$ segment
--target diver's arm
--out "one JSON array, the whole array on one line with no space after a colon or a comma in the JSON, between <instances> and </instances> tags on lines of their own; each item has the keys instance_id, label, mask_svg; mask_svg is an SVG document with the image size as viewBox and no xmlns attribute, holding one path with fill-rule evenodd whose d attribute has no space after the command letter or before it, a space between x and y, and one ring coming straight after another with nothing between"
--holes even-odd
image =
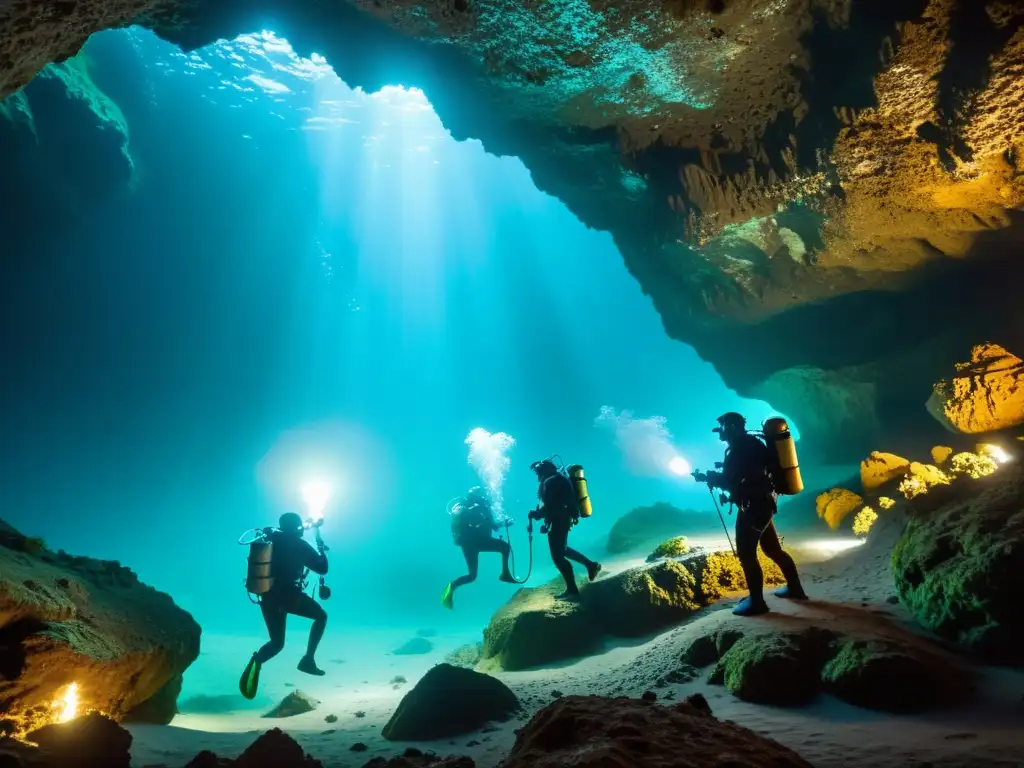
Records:
<instances>
[{"instance_id":1,"label":"diver's arm","mask_svg":"<svg viewBox=\"0 0 1024 768\"><path fill-rule=\"evenodd\" d=\"M328 561L325 553L316 551L313 547L306 542L303 542L305 559L304 566L313 572L319 575L325 575L328 571Z\"/></svg>"}]
</instances>

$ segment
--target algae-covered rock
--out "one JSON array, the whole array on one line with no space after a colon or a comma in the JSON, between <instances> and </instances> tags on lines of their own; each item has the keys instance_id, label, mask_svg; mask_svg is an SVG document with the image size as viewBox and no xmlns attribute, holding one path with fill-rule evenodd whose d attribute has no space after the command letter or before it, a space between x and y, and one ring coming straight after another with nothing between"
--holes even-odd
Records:
<instances>
[{"instance_id":1,"label":"algae-covered rock","mask_svg":"<svg viewBox=\"0 0 1024 768\"><path fill-rule=\"evenodd\" d=\"M968 689L967 681L960 671L936 655L885 640L847 639L840 643L821 672L821 680L828 692L852 704L875 710L903 713L918 712L961 701Z\"/></svg>"},{"instance_id":2,"label":"algae-covered rock","mask_svg":"<svg viewBox=\"0 0 1024 768\"><path fill-rule=\"evenodd\" d=\"M874 451L869 456L861 462L860 469L861 484L864 492L870 494L888 484L903 477L909 468L910 462L905 458L889 453Z\"/></svg>"},{"instance_id":3,"label":"algae-covered rock","mask_svg":"<svg viewBox=\"0 0 1024 768\"><path fill-rule=\"evenodd\" d=\"M816 507L818 516L826 522L832 530L838 529L844 520L863 506L863 498L857 494L842 488L834 488L819 495L816 499Z\"/></svg>"},{"instance_id":4,"label":"algae-covered rock","mask_svg":"<svg viewBox=\"0 0 1024 768\"><path fill-rule=\"evenodd\" d=\"M900 598L921 625L995 662L1024 666L1024 609L1024 506L1024 474L1018 465L1006 465L993 475L975 480L964 476L934 499L910 520L891 557L895 587Z\"/></svg>"},{"instance_id":5,"label":"algae-covered rock","mask_svg":"<svg viewBox=\"0 0 1024 768\"><path fill-rule=\"evenodd\" d=\"M709 682L723 685L738 698L751 702L787 706L805 705L820 689L819 674L832 634L819 630L810 629L800 633L768 632L747 635L735 642L719 660L709 676Z\"/></svg>"},{"instance_id":6,"label":"algae-covered rock","mask_svg":"<svg viewBox=\"0 0 1024 768\"><path fill-rule=\"evenodd\" d=\"M483 659L480 666L485 669L495 667L506 670L519 670L543 665L555 661L587 655L601 646L601 628L594 623L592 613L586 611L582 604L556 600L555 596L565 587L559 578L540 587L521 589L493 615L484 632Z\"/></svg>"},{"instance_id":7,"label":"algae-covered rock","mask_svg":"<svg viewBox=\"0 0 1024 768\"><path fill-rule=\"evenodd\" d=\"M601 626L606 634L622 637L636 637L645 635L678 623L703 606L696 592L696 579L684 563L670 560L656 563L652 566L628 570L590 585L585 592L585 605L595 624Z\"/></svg>"},{"instance_id":8,"label":"algae-covered rock","mask_svg":"<svg viewBox=\"0 0 1024 768\"><path fill-rule=\"evenodd\" d=\"M609 534L606 549L610 554L620 554L646 546L650 546L667 538L679 535L682 530L707 527L707 514L679 509L671 504L660 502L653 505L635 508L616 520Z\"/></svg>"},{"instance_id":9,"label":"algae-covered rock","mask_svg":"<svg viewBox=\"0 0 1024 768\"><path fill-rule=\"evenodd\" d=\"M745 635L741 630L732 628L723 628L705 635L700 635L692 640L686 647L682 653L681 660L684 664L695 667L705 667L715 663Z\"/></svg>"},{"instance_id":10,"label":"algae-covered rock","mask_svg":"<svg viewBox=\"0 0 1024 768\"><path fill-rule=\"evenodd\" d=\"M479 663L483 655L483 643L473 643L461 646L445 656L444 661L454 666L466 668L473 668Z\"/></svg>"},{"instance_id":11,"label":"algae-covered rock","mask_svg":"<svg viewBox=\"0 0 1024 768\"><path fill-rule=\"evenodd\" d=\"M933 446L930 453L934 464L940 466L945 463L948 458L953 454L953 448L946 446Z\"/></svg>"},{"instance_id":12,"label":"algae-covered rock","mask_svg":"<svg viewBox=\"0 0 1024 768\"><path fill-rule=\"evenodd\" d=\"M507 720L519 707L518 699L512 691L500 681L487 675L447 664L441 664L431 669L403 698L397 709L381 732L384 738L395 741L410 740L431 740L459 735L477 730L487 722Z\"/></svg>"},{"instance_id":13,"label":"algae-covered rock","mask_svg":"<svg viewBox=\"0 0 1024 768\"><path fill-rule=\"evenodd\" d=\"M0 676L0 730L21 734L50 722L55 711L49 706L75 683L81 710L99 710L116 720L126 719L135 711L137 721L167 724L174 718L182 674L198 656L201 630L197 623L167 595L140 583L133 572L116 562L74 556L25 546L32 541L7 525L0 525L0 627L5 656L13 661Z\"/></svg>"},{"instance_id":14,"label":"algae-covered rock","mask_svg":"<svg viewBox=\"0 0 1024 768\"><path fill-rule=\"evenodd\" d=\"M936 383L927 404L928 411L950 431L967 434L979 434L1014 427L1024 423L1024 361L997 344L979 344L972 349L970 361L958 364L954 378Z\"/></svg>"},{"instance_id":15,"label":"algae-covered rock","mask_svg":"<svg viewBox=\"0 0 1024 768\"><path fill-rule=\"evenodd\" d=\"M660 559L679 557L689 553L690 549L685 536L677 536L662 542L647 558L647 562L654 562Z\"/></svg>"},{"instance_id":16,"label":"algae-covered rock","mask_svg":"<svg viewBox=\"0 0 1024 768\"><path fill-rule=\"evenodd\" d=\"M704 606L723 598L729 594L747 589L747 582L738 558L730 551L698 554L684 561L693 573L697 581L698 599ZM785 578L778 565L768 558L759 549L758 558L764 577L764 584L769 585L785 584Z\"/></svg>"},{"instance_id":17,"label":"algae-covered rock","mask_svg":"<svg viewBox=\"0 0 1024 768\"><path fill-rule=\"evenodd\" d=\"M506 768L637 768L644 766L703 768L734 766L748 768L810 768L809 764L795 753L773 741L735 724L716 720L703 698L696 698L668 707L642 699L570 696L561 698L537 712L517 734L515 745L502 765Z\"/></svg>"},{"instance_id":18,"label":"algae-covered rock","mask_svg":"<svg viewBox=\"0 0 1024 768\"><path fill-rule=\"evenodd\" d=\"M285 696L280 703L264 714L262 718L287 718L313 711L319 706L320 702L299 690L295 690Z\"/></svg>"}]
</instances>

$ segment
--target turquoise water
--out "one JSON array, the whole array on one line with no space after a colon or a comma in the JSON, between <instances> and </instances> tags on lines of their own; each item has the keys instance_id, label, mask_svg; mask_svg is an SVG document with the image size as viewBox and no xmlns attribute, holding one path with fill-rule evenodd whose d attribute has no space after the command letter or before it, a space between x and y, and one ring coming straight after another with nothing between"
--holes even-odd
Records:
<instances>
[{"instance_id":1,"label":"turquoise water","mask_svg":"<svg viewBox=\"0 0 1024 768\"><path fill-rule=\"evenodd\" d=\"M482 554L479 581L459 592L453 613L438 604L444 584L465 571L461 553L451 542L445 502L477 483L499 484L521 572L526 568L525 513L535 505L536 482L528 464L553 453L586 467L596 513L573 533L573 545L599 560L613 520L633 507L664 501L707 512L706 535L721 528L703 487L670 472L669 465L709 468L723 451L711 428L720 413L739 409L755 424L773 413L769 404L741 399L689 347L670 339L607 233L588 230L557 200L538 191L519 160L489 155L477 141L456 142L447 134L423 93L397 85L369 95L344 85L321 58L301 59L269 31L186 55L142 31L100 34L87 45L84 85L79 68L59 76L101 107L108 130L120 132L133 169L132 188L99 204L75 227L59 233L35 255L47 271L16 285L28 321L45 330L45 353L14 360L9 389L25 406L9 419L4 517L17 528L73 553L120 560L191 612L204 628L203 654L187 676L184 696L232 694L245 659L265 638L259 611L243 590L246 551L236 540L248 528L273 525L282 512L301 508L300 487L313 480L329 487L323 535L331 549L329 624L320 659L329 676L303 688L382 685L393 669L412 678L457 645L476 640L490 615L515 589L498 581L498 556ZM263 671L263 706L295 681L308 621L291 619L287 649ZM500 456L473 463L467 439L476 428L515 441ZM422 629L437 630L431 655L397 659L387 653ZM543 538L537 539L531 585L554 578Z\"/></svg>"}]
</instances>

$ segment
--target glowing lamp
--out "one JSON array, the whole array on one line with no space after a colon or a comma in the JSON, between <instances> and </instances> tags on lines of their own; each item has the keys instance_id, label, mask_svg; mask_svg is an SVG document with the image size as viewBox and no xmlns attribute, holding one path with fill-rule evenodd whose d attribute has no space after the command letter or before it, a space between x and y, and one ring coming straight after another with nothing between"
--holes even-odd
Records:
<instances>
[{"instance_id":1,"label":"glowing lamp","mask_svg":"<svg viewBox=\"0 0 1024 768\"><path fill-rule=\"evenodd\" d=\"M670 460L668 466L669 471L678 476L685 476L691 473L692 469L689 463L682 457L677 455Z\"/></svg>"},{"instance_id":2,"label":"glowing lamp","mask_svg":"<svg viewBox=\"0 0 1024 768\"><path fill-rule=\"evenodd\" d=\"M1012 456L1004 449L998 445L990 444L978 445L978 453L992 459L998 464L1004 464L1012 460Z\"/></svg>"},{"instance_id":3,"label":"glowing lamp","mask_svg":"<svg viewBox=\"0 0 1024 768\"><path fill-rule=\"evenodd\" d=\"M71 683L67 687L61 697L54 701L52 706L57 710L57 720L62 723L67 722L73 719L78 715L79 705L78 683Z\"/></svg>"},{"instance_id":4,"label":"glowing lamp","mask_svg":"<svg viewBox=\"0 0 1024 768\"><path fill-rule=\"evenodd\" d=\"M303 484L300 490L303 501L306 507L307 515L315 521L321 520L328 501L331 495L331 489L329 485L322 481L314 480Z\"/></svg>"}]
</instances>

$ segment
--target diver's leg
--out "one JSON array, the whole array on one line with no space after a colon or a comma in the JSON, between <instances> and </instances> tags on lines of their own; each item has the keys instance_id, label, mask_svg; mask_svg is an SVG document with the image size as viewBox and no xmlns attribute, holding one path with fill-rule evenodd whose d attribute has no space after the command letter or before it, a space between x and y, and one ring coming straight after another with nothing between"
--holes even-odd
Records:
<instances>
[{"instance_id":1,"label":"diver's leg","mask_svg":"<svg viewBox=\"0 0 1024 768\"><path fill-rule=\"evenodd\" d=\"M591 560L578 551L568 546L565 551L566 558L581 564L587 569L588 577L589 581L593 582L602 569L602 565L595 561Z\"/></svg>"},{"instance_id":2,"label":"diver's leg","mask_svg":"<svg viewBox=\"0 0 1024 768\"><path fill-rule=\"evenodd\" d=\"M305 656L301 659L298 666L299 670L312 675L322 676L326 673L317 667L315 661L315 654L325 632L327 620L327 615L323 607L307 594L300 592L290 607L289 612L300 617L311 619L313 623L311 627Z\"/></svg>"},{"instance_id":3,"label":"diver's leg","mask_svg":"<svg viewBox=\"0 0 1024 768\"><path fill-rule=\"evenodd\" d=\"M482 551L500 553L502 558L502 570L499 579L504 582L515 583L514 579L509 568L509 561L511 550L510 544L502 539L492 537L488 541L481 544L480 549Z\"/></svg>"},{"instance_id":4,"label":"diver's leg","mask_svg":"<svg viewBox=\"0 0 1024 768\"><path fill-rule=\"evenodd\" d=\"M452 583L452 591L460 587L475 581L478 575L479 559L480 548L476 547L463 546L462 549L469 573L456 579Z\"/></svg>"},{"instance_id":5,"label":"diver's leg","mask_svg":"<svg viewBox=\"0 0 1024 768\"><path fill-rule=\"evenodd\" d=\"M786 579L786 585L775 591L775 596L798 600L806 600L807 596L802 586L797 568L792 556L783 549L773 522L769 522L761 536L760 545L766 556L778 565Z\"/></svg>"},{"instance_id":6,"label":"diver's leg","mask_svg":"<svg viewBox=\"0 0 1024 768\"><path fill-rule=\"evenodd\" d=\"M735 536L736 542L736 552L747 582L749 594L733 611L736 615L746 616L766 613L768 609L763 597L763 573L757 558L757 548L764 526L758 519L757 510L749 505L740 508L737 513Z\"/></svg>"},{"instance_id":7,"label":"diver's leg","mask_svg":"<svg viewBox=\"0 0 1024 768\"><path fill-rule=\"evenodd\" d=\"M554 564L564 579L566 589L561 598L575 598L579 593L572 567L566 556L567 543L569 530L567 526L550 526L548 536L550 553Z\"/></svg>"},{"instance_id":8,"label":"diver's leg","mask_svg":"<svg viewBox=\"0 0 1024 768\"><path fill-rule=\"evenodd\" d=\"M287 615L287 611L276 598L262 600L259 605L268 631L269 639L256 653L255 657L258 664L262 665L281 652L284 646Z\"/></svg>"}]
</instances>

